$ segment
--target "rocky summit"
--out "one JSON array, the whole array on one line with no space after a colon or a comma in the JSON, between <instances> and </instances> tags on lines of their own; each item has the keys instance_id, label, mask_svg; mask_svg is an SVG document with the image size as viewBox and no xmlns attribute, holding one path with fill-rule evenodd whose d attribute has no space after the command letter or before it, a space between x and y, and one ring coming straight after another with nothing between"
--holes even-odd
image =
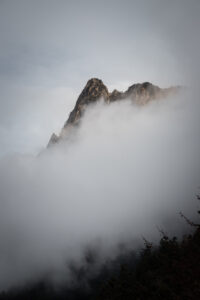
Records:
<instances>
[{"instance_id":1,"label":"rocky summit","mask_svg":"<svg viewBox=\"0 0 200 300\"><path fill-rule=\"evenodd\" d=\"M61 131L60 135L58 137L54 132L52 135L48 143L48 147L54 144L67 137L69 133L78 125L81 118L82 117L87 106L98 101L98 100L103 99L107 104L111 103L115 101L121 101L125 99L129 99L137 105L144 105L153 100L158 99L164 98L168 96L173 93L176 93L180 87L176 86L167 88L160 88L148 82L134 84L129 87L125 92L114 90L113 92L109 93L108 89L101 80L96 78L93 78L89 80L81 93L78 98L74 108L70 114Z\"/></svg>"}]
</instances>

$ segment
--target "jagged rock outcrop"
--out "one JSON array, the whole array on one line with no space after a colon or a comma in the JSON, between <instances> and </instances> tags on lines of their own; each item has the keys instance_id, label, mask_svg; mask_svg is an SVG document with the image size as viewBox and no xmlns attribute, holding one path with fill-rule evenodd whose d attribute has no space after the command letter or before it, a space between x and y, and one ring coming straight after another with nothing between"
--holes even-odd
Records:
<instances>
[{"instance_id":1,"label":"jagged rock outcrop","mask_svg":"<svg viewBox=\"0 0 200 300\"><path fill-rule=\"evenodd\" d=\"M81 118L85 110L89 104L94 103L100 99L103 99L106 103L110 103L115 101L119 101L125 99L131 99L132 102L138 105L146 105L149 101L165 97L178 91L179 87L172 87L163 89L148 82L134 84L128 88L125 92L121 92L117 90L115 90L110 94L107 88L101 80L96 78L91 78L87 83L85 87L79 96L74 108L70 114L69 117L64 125L59 136L53 133L48 143L48 147L56 143L60 140L68 136L71 131L78 125Z\"/></svg>"},{"instance_id":2,"label":"jagged rock outcrop","mask_svg":"<svg viewBox=\"0 0 200 300\"><path fill-rule=\"evenodd\" d=\"M67 121L64 126L65 127L69 124L76 123L80 118L84 110L88 104L95 102L99 99L102 98L107 102L109 102L109 93L107 88L103 83L102 81L96 78L93 78L88 81L85 87L81 93L72 112L71 112Z\"/></svg>"}]
</instances>

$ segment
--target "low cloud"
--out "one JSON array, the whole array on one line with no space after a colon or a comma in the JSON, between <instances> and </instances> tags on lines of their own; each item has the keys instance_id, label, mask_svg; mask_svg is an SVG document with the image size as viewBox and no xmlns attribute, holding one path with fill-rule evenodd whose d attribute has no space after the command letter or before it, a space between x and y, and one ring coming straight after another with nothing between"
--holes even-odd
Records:
<instances>
[{"instance_id":1,"label":"low cloud","mask_svg":"<svg viewBox=\"0 0 200 300\"><path fill-rule=\"evenodd\" d=\"M30 281L34 281L46 276L55 282L70 281L70 272L67 265L72 261L81 266L84 262L83 257L87 245L98 245L101 261L116 253L118 244L122 242L136 249L142 242L141 235L156 243L159 237L158 226L171 234L181 235L185 226L178 214L181 209L189 217L193 218L196 211L195 195L198 191L200 170L199 156L200 150L199 125L199 108L198 93L184 90L179 95L166 99L152 102L145 106L134 106L129 99L108 105L100 101L95 105L88 108L80 126L73 138L62 142L44 151L37 156L25 155L6 156L0 163L0 236L1 240L0 251L0 290L22 285Z\"/></svg>"}]
</instances>

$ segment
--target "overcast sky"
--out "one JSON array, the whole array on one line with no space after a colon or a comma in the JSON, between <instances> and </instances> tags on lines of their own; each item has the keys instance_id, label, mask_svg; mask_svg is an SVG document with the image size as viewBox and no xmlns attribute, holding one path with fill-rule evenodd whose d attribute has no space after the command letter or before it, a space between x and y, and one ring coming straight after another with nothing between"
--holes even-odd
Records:
<instances>
[{"instance_id":1,"label":"overcast sky","mask_svg":"<svg viewBox=\"0 0 200 300\"><path fill-rule=\"evenodd\" d=\"M83 1L73 0L53 0L24 0L12 1L0 0L0 145L0 155L12 152L30 152L35 153L46 145L52 132L58 133L62 126L87 80L92 77L100 77L109 88L125 89L131 84L137 82L150 81L162 87L175 84L191 85L195 78L199 78L200 28L200 0L189 1L181 0L148 0L144 1L124 0L109 0L105 1L87 0Z\"/></svg>"}]
</instances>

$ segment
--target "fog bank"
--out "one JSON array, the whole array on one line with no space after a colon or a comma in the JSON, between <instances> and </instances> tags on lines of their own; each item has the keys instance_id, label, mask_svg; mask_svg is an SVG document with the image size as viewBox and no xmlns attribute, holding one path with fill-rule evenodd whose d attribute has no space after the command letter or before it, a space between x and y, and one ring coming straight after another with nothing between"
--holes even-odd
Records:
<instances>
[{"instance_id":1,"label":"fog bank","mask_svg":"<svg viewBox=\"0 0 200 300\"><path fill-rule=\"evenodd\" d=\"M89 107L76 134L72 140L64 141L36 156L26 155L15 155L2 158L0 164L0 236L1 240L0 251L0 290L21 285L45 276L57 283L71 280L70 273L67 264L72 261L81 266L84 262L84 248L89 245L96 245L99 250L100 261L117 254L117 245L122 242L136 249L142 242L142 236L156 243L159 237L157 226L171 234L181 235L186 226L178 214L181 209L189 217L193 218L196 211L195 195L198 191L200 173L199 96L197 92L184 89L180 94L167 99L154 101L145 106L134 106L129 99L107 105L100 101L95 105Z\"/></svg>"}]
</instances>

